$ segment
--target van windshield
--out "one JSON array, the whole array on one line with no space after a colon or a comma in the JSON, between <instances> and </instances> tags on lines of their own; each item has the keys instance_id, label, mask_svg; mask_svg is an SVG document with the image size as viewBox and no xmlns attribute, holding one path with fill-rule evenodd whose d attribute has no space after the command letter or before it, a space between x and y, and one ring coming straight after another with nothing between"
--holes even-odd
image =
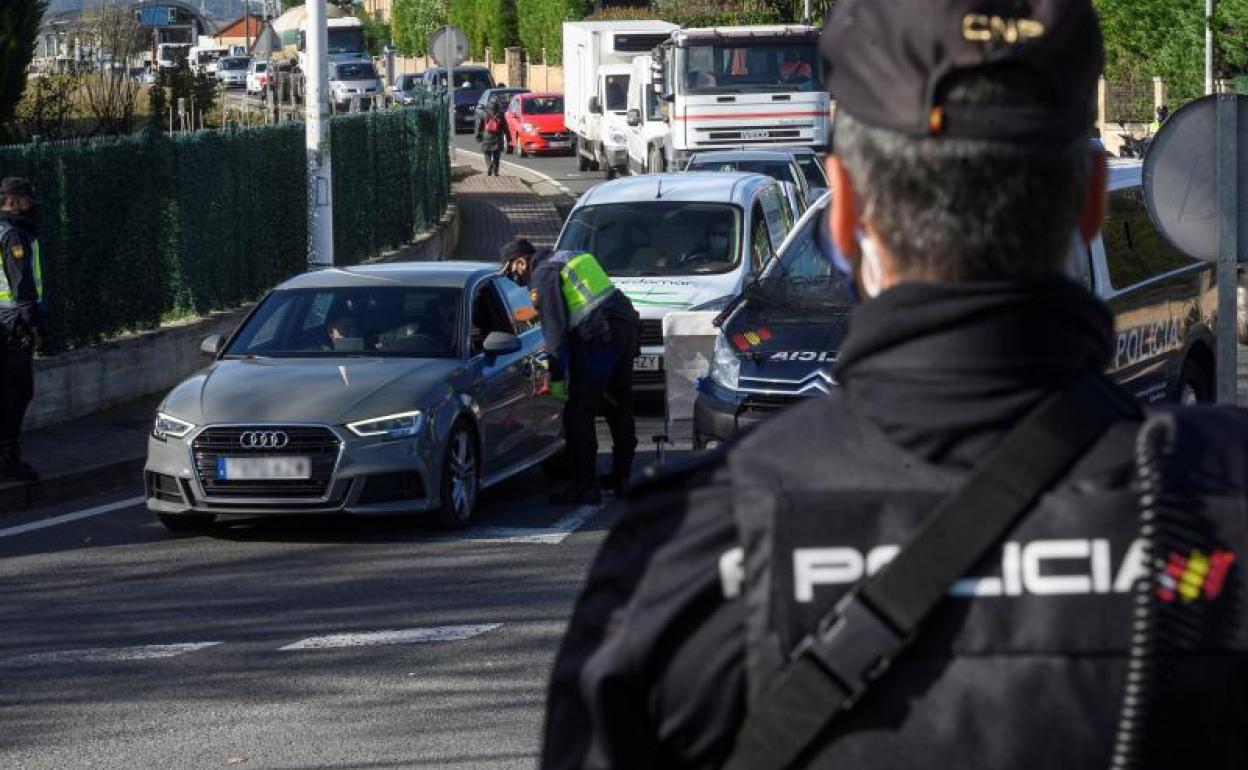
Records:
<instances>
[{"instance_id":1,"label":"van windshield","mask_svg":"<svg viewBox=\"0 0 1248 770\"><path fill-rule=\"evenodd\" d=\"M816 228L827 227L826 207L816 207L814 216L807 216L757 283L747 289L747 298L753 305L789 309L799 314L816 308L847 308L854 305L848 277L837 269L820 249Z\"/></svg>"},{"instance_id":2,"label":"van windshield","mask_svg":"<svg viewBox=\"0 0 1248 770\"><path fill-rule=\"evenodd\" d=\"M761 174L772 178L778 181L787 182L800 186L793 169L793 165L787 161L771 160L703 160L694 158L686 170L692 172L740 172Z\"/></svg>"},{"instance_id":3,"label":"van windshield","mask_svg":"<svg viewBox=\"0 0 1248 770\"><path fill-rule=\"evenodd\" d=\"M728 204L668 201L648 201L586 206L573 212L556 248L591 252L609 274L622 277L723 273L735 269L740 261L741 212L738 208Z\"/></svg>"}]
</instances>

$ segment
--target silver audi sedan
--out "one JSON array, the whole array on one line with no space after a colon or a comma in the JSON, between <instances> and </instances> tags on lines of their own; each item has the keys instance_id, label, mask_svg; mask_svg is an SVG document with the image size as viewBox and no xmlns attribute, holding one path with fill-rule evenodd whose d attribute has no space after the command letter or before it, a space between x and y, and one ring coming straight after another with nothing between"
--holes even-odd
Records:
<instances>
[{"instance_id":1,"label":"silver audi sedan","mask_svg":"<svg viewBox=\"0 0 1248 770\"><path fill-rule=\"evenodd\" d=\"M463 527L471 520L480 490L547 460L562 449L560 403L549 397L543 337L528 293L485 263L436 262L393 264L318 271L294 277L267 295L227 340L215 335L202 343L213 364L176 386L160 405L149 442L145 476L147 506L174 532L201 529L218 519L269 514L428 514L444 527Z\"/></svg>"}]
</instances>

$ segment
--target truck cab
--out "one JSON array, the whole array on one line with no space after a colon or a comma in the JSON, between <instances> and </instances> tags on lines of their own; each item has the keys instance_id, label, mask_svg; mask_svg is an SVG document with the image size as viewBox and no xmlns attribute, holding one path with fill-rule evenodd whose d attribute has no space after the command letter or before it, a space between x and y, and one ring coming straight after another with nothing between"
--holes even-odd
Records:
<instances>
[{"instance_id":1,"label":"truck cab","mask_svg":"<svg viewBox=\"0 0 1248 770\"><path fill-rule=\"evenodd\" d=\"M662 318L673 311L722 307L759 273L785 238L793 222L780 185L774 180L758 174L726 173L680 173L621 179L601 184L584 194L570 213L555 248L592 252L617 287L631 299L642 318L641 353L634 365L634 387L640 390L661 390L665 387Z\"/></svg>"},{"instance_id":2,"label":"truck cab","mask_svg":"<svg viewBox=\"0 0 1248 770\"><path fill-rule=\"evenodd\" d=\"M717 149L763 149L790 146L810 147L825 153L829 142L829 97L823 82L818 46L819 30L809 26L781 25L690 29L677 31L654 51L661 110L668 128L663 140L647 148L643 169L650 173L683 167L693 152ZM631 164L641 160L630 156Z\"/></svg>"}]
</instances>

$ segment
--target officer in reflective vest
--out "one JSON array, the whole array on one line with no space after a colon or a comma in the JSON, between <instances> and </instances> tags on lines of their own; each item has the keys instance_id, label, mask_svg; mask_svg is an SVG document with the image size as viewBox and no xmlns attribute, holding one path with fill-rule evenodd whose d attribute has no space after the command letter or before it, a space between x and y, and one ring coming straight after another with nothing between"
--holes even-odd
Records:
<instances>
[{"instance_id":1,"label":"officer in reflective vest","mask_svg":"<svg viewBox=\"0 0 1248 770\"><path fill-rule=\"evenodd\" d=\"M540 255L529 241L517 238L503 249L503 273L529 290L540 316L550 360L551 395L565 400L564 427L571 484L551 495L554 504L595 504L601 501L601 484L619 495L630 474L637 443L632 405L632 364L638 352L640 319L630 300L616 289L592 253L544 250ZM612 438L612 465L610 473L598 478L596 462L598 447L595 420L600 412L606 417Z\"/></svg>"},{"instance_id":2,"label":"officer in reflective vest","mask_svg":"<svg viewBox=\"0 0 1248 770\"><path fill-rule=\"evenodd\" d=\"M21 459L20 432L27 408L33 396L33 351L44 347L45 336L42 312L42 271L40 247L35 233L36 197L34 187L27 179L12 177L0 180L0 482L37 480L39 474Z\"/></svg>"}]
</instances>

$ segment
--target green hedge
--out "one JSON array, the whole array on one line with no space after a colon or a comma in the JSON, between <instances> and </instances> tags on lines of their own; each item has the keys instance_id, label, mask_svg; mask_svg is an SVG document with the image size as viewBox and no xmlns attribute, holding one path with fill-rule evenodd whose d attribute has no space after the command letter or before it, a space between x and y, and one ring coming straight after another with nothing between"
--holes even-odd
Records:
<instances>
[{"instance_id":1,"label":"green hedge","mask_svg":"<svg viewBox=\"0 0 1248 770\"><path fill-rule=\"evenodd\" d=\"M159 135L0 147L0 176L21 175L33 179L41 198L45 297L53 346L60 348L89 344L128 331L154 328L171 316L232 307L257 298L274 285L305 268L307 245L306 161L303 124L201 132L167 138ZM352 264L410 240L413 234L437 221L449 198L449 166L442 112L437 106L334 118L331 127L334 178L336 263Z\"/></svg>"}]
</instances>

